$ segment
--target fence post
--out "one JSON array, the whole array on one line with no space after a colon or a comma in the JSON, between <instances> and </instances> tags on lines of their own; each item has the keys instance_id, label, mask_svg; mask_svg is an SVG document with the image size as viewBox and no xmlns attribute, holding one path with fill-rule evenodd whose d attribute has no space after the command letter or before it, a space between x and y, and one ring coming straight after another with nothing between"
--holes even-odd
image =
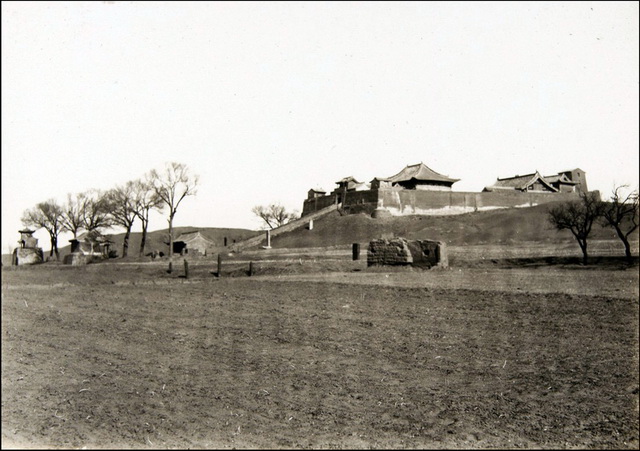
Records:
<instances>
[{"instance_id":1,"label":"fence post","mask_svg":"<svg viewBox=\"0 0 640 451\"><path fill-rule=\"evenodd\" d=\"M189 277L189 272L188 263L186 259L184 259L184 264L185 278L188 279Z\"/></svg>"},{"instance_id":2,"label":"fence post","mask_svg":"<svg viewBox=\"0 0 640 451\"><path fill-rule=\"evenodd\" d=\"M250 261L249 266L249 274L247 275L252 276L253 274L253 263L254 262Z\"/></svg>"},{"instance_id":3,"label":"fence post","mask_svg":"<svg viewBox=\"0 0 640 451\"><path fill-rule=\"evenodd\" d=\"M222 262L222 258L220 254L218 254L217 263L217 276L220 277L221 277Z\"/></svg>"}]
</instances>

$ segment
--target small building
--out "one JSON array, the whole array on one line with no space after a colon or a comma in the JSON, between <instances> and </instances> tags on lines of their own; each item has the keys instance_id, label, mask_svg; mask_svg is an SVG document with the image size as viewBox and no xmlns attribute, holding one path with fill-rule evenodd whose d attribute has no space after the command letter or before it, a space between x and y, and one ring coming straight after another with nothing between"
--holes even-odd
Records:
<instances>
[{"instance_id":1,"label":"small building","mask_svg":"<svg viewBox=\"0 0 640 451\"><path fill-rule=\"evenodd\" d=\"M587 193L588 189L586 177L586 172L578 168L571 170L563 171L558 174L566 175L566 178L575 183L575 192L583 193Z\"/></svg>"},{"instance_id":2,"label":"small building","mask_svg":"<svg viewBox=\"0 0 640 451\"><path fill-rule=\"evenodd\" d=\"M513 177L503 178L498 178L496 182L492 185L484 188L483 192L495 192L503 190L510 191L532 192L543 193L555 193L559 191L537 171L535 173L523 175L517 175Z\"/></svg>"},{"instance_id":3,"label":"small building","mask_svg":"<svg viewBox=\"0 0 640 451\"><path fill-rule=\"evenodd\" d=\"M569 193L576 192L576 185L579 183L573 181L569 179L565 173L558 173L560 174L549 176L545 176L544 179L555 188L558 192L565 193Z\"/></svg>"},{"instance_id":4,"label":"small building","mask_svg":"<svg viewBox=\"0 0 640 451\"><path fill-rule=\"evenodd\" d=\"M338 185L330 194L335 197L337 203L342 203L346 197L346 193L358 191L364 191L370 189L370 185L366 183L357 181L354 177L348 176L334 183Z\"/></svg>"},{"instance_id":5,"label":"small building","mask_svg":"<svg viewBox=\"0 0 640 451\"><path fill-rule=\"evenodd\" d=\"M18 241L19 247L14 250L12 256L12 265L27 265L41 263L44 261L43 250L37 246L38 244L38 239L33 236L34 230L27 229L19 230L20 236L20 240Z\"/></svg>"},{"instance_id":6,"label":"small building","mask_svg":"<svg viewBox=\"0 0 640 451\"><path fill-rule=\"evenodd\" d=\"M455 179L436 172L421 162L420 164L408 165L398 173L390 177L384 178L374 178L371 182L371 189L388 188L398 188L412 190L445 191L451 191L453 183L459 181L459 179Z\"/></svg>"},{"instance_id":7,"label":"small building","mask_svg":"<svg viewBox=\"0 0 640 451\"><path fill-rule=\"evenodd\" d=\"M96 231L92 231L84 235L70 240L70 254L66 255L63 261L64 264L77 265L82 265L103 260L109 258L109 251L114 242L107 237Z\"/></svg>"},{"instance_id":8,"label":"small building","mask_svg":"<svg viewBox=\"0 0 640 451\"><path fill-rule=\"evenodd\" d=\"M181 234L174 242L173 252L181 254L196 254L207 255L207 251L215 246L215 243L211 240L202 235L200 231L190 232Z\"/></svg>"},{"instance_id":9,"label":"small building","mask_svg":"<svg viewBox=\"0 0 640 451\"><path fill-rule=\"evenodd\" d=\"M307 199L313 199L325 196L327 192L321 189L311 189L308 191L308 195Z\"/></svg>"},{"instance_id":10,"label":"small building","mask_svg":"<svg viewBox=\"0 0 640 451\"><path fill-rule=\"evenodd\" d=\"M543 176L537 171L533 173L524 175L517 175L513 177L503 178L498 178L496 182L492 185L484 188L483 192L497 192L505 190L542 193L572 193L587 192L586 173L578 168L567 171L563 171L551 176Z\"/></svg>"}]
</instances>

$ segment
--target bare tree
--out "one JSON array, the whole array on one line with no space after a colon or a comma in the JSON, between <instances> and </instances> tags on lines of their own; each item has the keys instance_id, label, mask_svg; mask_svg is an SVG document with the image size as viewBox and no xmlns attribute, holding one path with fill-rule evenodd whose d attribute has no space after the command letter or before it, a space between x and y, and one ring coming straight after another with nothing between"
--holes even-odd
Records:
<instances>
[{"instance_id":1,"label":"bare tree","mask_svg":"<svg viewBox=\"0 0 640 451\"><path fill-rule=\"evenodd\" d=\"M73 234L74 239L77 239L78 234L84 227L84 215L85 199L86 195L83 193L72 195L70 192L67 196L67 201L62 208L62 222L63 228Z\"/></svg>"},{"instance_id":2,"label":"bare tree","mask_svg":"<svg viewBox=\"0 0 640 451\"><path fill-rule=\"evenodd\" d=\"M144 179L135 180L133 185L134 193L134 203L135 213L141 222L141 239L139 251L139 255L140 257L144 256L149 220L149 214L152 209L156 209L161 211L164 205L162 201L157 195L153 187L152 180L148 174Z\"/></svg>"},{"instance_id":3,"label":"bare tree","mask_svg":"<svg viewBox=\"0 0 640 451\"><path fill-rule=\"evenodd\" d=\"M627 185L614 188L611 201L603 203L602 209L603 225L614 228L620 240L622 241L625 248L625 255L629 263L632 259L631 250L628 237L638 228L639 198L637 189L625 196L622 191Z\"/></svg>"},{"instance_id":4,"label":"bare tree","mask_svg":"<svg viewBox=\"0 0 640 451\"><path fill-rule=\"evenodd\" d=\"M177 211L178 207L184 198L197 194L198 175L191 175L187 166L182 163L171 162L166 164L164 169L161 173L153 169L150 174L153 182L154 190L159 199L168 207L169 219L168 217L170 239L169 250L170 263L173 255L173 221Z\"/></svg>"},{"instance_id":5,"label":"bare tree","mask_svg":"<svg viewBox=\"0 0 640 451\"><path fill-rule=\"evenodd\" d=\"M108 211L111 218L111 222L115 225L121 226L125 228L125 233L123 241L123 251L122 258L127 257L128 253L129 241L132 227L136 217L135 192L135 182L131 181L122 186L118 186L107 192L105 196L105 201L108 207Z\"/></svg>"},{"instance_id":6,"label":"bare tree","mask_svg":"<svg viewBox=\"0 0 640 451\"><path fill-rule=\"evenodd\" d=\"M61 206L57 204L55 200L51 199L45 202L38 203L35 208L25 211L22 218L23 225L46 229L50 236L50 240L51 248L49 257L56 256L56 260L59 260L58 239L59 234L64 230L62 219L63 217L63 210Z\"/></svg>"},{"instance_id":7,"label":"bare tree","mask_svg":"<svg viewBox=\"0 0 640 451\"><path fill-rule=\"evenodd\" d=\"M99 231L101 229L110 227L114 225L112 216L110 214L110 206L105 193L99 190L92 189L84 193L84 204L82 210L83 226L87 232Z\"/></svg>"},{"instance_id":8,"label":"bare tree","mask_svg":"<svg viewBox=\"0 0 640 451\"><path fill-rule=\"evenodd\" d=\"M585 193L580 193L580 199L574 201L566 202L551 208L548 215L548 219L558 230L569 229L578 242L583 254L583 264L586 265L588 260L588 247L587 240L593 225L598 218L602 216L602 205L598 192L589 192Z\"/></svg>"},{"instance_id":9,"label":"bare tree","mask_svg":"<svg viewBox=\"0 0 640 451\"><path fill-rule=\"evenodd\" d=\"M284 206L277 204L272 204L268 206L256 206L252 208L252 212L257 216L263 220L270 229L281 226L289 222L298 218L297 212L287 212Z\"/></svg>"}]
</instances>

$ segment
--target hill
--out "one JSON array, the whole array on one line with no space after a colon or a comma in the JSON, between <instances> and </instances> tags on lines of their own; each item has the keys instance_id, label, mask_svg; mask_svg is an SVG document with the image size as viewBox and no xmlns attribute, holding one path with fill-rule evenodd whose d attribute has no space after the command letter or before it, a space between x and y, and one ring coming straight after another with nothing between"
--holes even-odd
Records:
<instances>
[{"instance_id":1,"label":"hill","mask_svg":"<svg viewBox=\"0 0 640 451\"><path fill-rule=\"evenodd\" d=\"M554 204L546 204L527 208L500 209L448 216L411 216L380 218L372 218L366 214L341 216L339 212L333 212L314 222L313 230L301 228L272 238L272 246L279 248L322 247L345 245L357 242L364 243L372 239L399 236L411 239L428 239L439 240L451 245L506 244L521 242L561 243L575 241L569 230L558 231L547 220L548 209ZM592 240L618 240L613 229L595 225L590 236ZM637 233L634 240L638 240Z\"/></svg>"}]
</instances>

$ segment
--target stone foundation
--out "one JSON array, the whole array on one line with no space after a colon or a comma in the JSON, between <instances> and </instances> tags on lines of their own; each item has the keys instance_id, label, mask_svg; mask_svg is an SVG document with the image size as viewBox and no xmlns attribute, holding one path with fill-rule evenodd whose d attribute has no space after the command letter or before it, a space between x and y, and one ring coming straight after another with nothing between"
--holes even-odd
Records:
<instances>
[{"instance_id":1,"label":"stone foundation","mask_svg":"<svg viewBox=\"0 0 640 451\"><path fill-rule=\"evenodd\" d=\"M91 263L102 261L103 259L101 256L81 253L73 253L69 254L64 257L63 263L67 265L85 265Z\"/></svg>"},{"instance_id":2,"label":"stone foundation","mask_svg":"<svg viewBox=\"0 0 640 451\"><path fill-rule=\"evenodd\" d=\"M41 263L44 261L43 254L43 250L40 248L18 248L14 250L13 260L13 264L18 265L28 265Z\"/></svg>"}]
</instances>

